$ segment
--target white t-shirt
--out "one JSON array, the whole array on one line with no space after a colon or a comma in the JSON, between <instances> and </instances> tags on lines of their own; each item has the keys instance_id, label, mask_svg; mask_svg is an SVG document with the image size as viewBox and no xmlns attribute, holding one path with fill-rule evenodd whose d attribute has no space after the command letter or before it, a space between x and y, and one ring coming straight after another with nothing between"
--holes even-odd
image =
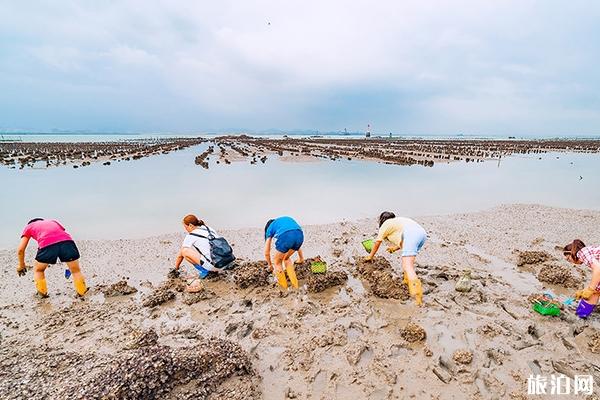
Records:
<instances>
[{"instance_id":1,"label":"white t-shirt","mask_svg":"<svg viewBox=\"0 0 600 400\"><path fill-rule=\"evenodd\" d=\"M187 234L183 241L182 248L195 248L201 252L201 258L204 262L203 267L209 270L215 269L214 268L211 263L210 247L209 240L206 238L196 236L189 234ZM205 237L209 236L208 229L209 229L213 236L217 238L220 237L212 228L207 228L206 226L202 226L195 229L192 233L201 235Z\"/></svg>"}]
</instances>

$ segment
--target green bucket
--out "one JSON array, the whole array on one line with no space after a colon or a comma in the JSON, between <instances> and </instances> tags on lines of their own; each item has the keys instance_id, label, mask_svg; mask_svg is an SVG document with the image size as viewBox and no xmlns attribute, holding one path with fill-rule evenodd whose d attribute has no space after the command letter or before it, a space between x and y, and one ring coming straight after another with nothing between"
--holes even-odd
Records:
<instances>
[{"instance_id":1,"label":"green bucket","mask_svg":"<svg viewBox=\"0 0 600 400\"><path fill-rule=\"evenodd\" d=\"M560 315L560 310L559 306L551 302L547 302L543 301L539 303L534 303L532 309L542 315L545 315L556 316Z\"/></svg>"},{"instance_id":2,"label":"green bucket","mask_svg":"<svg viewBox=\"0 0 600 400\"><path fill-rule=\"evenodd\" d=\"M370 254L372 250L374 241L372 240L374 239L368 239L363 241L362 240L362 245L366 252Z\"/></svg>"},{"instance_id":3,"label":"green bucket","mask_svg":"<svg viewBox=\"0 0 600 400\"><path fill-rule=\"evenodd\" d=\"M320 261L315 261L311 263L311 269L312 273L326 273L327 269L327 265L326 262Z\"/></svg>"}]
</instances>

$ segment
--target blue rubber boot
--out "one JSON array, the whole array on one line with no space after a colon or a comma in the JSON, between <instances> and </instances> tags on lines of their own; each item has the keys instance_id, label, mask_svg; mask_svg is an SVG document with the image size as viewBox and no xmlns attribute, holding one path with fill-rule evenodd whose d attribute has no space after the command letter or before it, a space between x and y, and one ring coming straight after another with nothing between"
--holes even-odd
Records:
<instances>
[{"instance_id":1,"label":"blue rubber boot","mask_svg":"<svg viewBox=\"0 0 600 400\"><path fill-rule=\"evenodd\" d=\"M594 311L595 305L587 303L584 299L580 300L579 304L576 310L576 313L579 318L586 318Z\"/></svg>"},{"instance_id":2,"label":"blue rubber boot","mask_svg":"<svg viewBox=\"0 0 600 400\"><path fill-rule=\"evenodd\" d=\"M65 269L64 273L65 279L69 279L71 275L71 273L70 269L66 268L68 269Z\"/></svg>"},{"instance_id":3,"label":"blue rubber boot","mask_svg":"<svg viewBox=\"0 0 600 400\"><path fill-rule=\"evenodd\" d=\"M206 278L208 276L209 272L208 270L204 269L201 265L195 264L194 265L199 274L199 278L202 279Z\"/></svg>"}]
</instances>

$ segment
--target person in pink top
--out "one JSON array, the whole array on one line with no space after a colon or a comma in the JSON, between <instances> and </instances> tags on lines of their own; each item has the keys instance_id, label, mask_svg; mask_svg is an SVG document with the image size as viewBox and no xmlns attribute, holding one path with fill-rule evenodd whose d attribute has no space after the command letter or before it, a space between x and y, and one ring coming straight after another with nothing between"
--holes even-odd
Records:
<instances>
[{"instance_id":1,"label":"person in pink top","mask_svg":"<svg viewBox=\"0 0 600 400\"><path fill-rule=\"evenodd\" d=\"M563 253L567 261L577 265L585 265L591 269L592 274L591 279L587 287L576 292L576 297L580 302L577 309L577 315L581 318L586 318L592 313L600 298L600 246L586 246L580 239L575 239L574 241L563 248Z\"/></svg>"},{"instance_id":2,"label":"person in pink top","mask_svg":"<svg viewBox=\"0 0 600 400\"><path fill-rule=\"evenodd\" d=\"M21 276L25 275L27 268L25 262L25 251L31 238L39 244L35 259L34 274L34 280L37 291L42 297L47 297L48 295L45 273L46 268L51 264L56 264L57 260L66 263L70 272L72 275L75 289L79 296L83 296L87 290L84 278L80 270L79 261L80 255L77 247L71 236L59 222L55 220L48 220L40 218L36 218L29 221L22 233L18 251L19 266L17 268L17 274Z\"/></svg>"}]
</instances>

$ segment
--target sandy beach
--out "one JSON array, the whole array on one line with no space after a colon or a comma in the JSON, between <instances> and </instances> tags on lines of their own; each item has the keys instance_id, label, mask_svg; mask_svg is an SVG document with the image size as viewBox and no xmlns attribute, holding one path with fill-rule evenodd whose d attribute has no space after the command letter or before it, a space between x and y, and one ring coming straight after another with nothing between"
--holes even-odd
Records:
<instances>
[{"instance_id":1,"label":"sandy beach","mask_svg":"<svg viewBox=\"0 0 600 400\"><path fill-rule=\"evenodd\" d=\"M36 298L30 270L22 279L17 276L15 250L0 251L2 303L0 307L0 399L42 398L106 398L217 399L508 399L527 399L527 378L532 374L594 375L596 385L600 384L600 315L597 311L586 321L577 319L572 309L564 309L560 317L545 317L533 312L528 297L548 289L560 296L570 295L589 278L589 270L569 266L557 249L577 237L588 243L600 243L600 212L529 205L506 205L482 212L416 218L431 235L417 261L417 271L425 286L424 307L417 308L401 281L400 256L384 254L372 265L364 265L361 241L375 235L375 219L306 226L305 256L319 256L329 264L328 273L316 277L304 267L299 267L301 289L282 292L256 261L262 260L262 229L247 229L221 232L233 245L240 267L230 273L206 280L203 292L193 295L183 292L184 281L167 278L184 233L175 233L142 239L86 241L78 240L83 271L91 288L84 300L75 299L71 281L66 281L60 264L46 270L50 299ZM467 270L472 270L473 288L467 294L455 291L456 280ZM31 262L35 248L31 245L26 259ZM599 399L597 387L589 399Z\"/></svg>"}]
</instances>

